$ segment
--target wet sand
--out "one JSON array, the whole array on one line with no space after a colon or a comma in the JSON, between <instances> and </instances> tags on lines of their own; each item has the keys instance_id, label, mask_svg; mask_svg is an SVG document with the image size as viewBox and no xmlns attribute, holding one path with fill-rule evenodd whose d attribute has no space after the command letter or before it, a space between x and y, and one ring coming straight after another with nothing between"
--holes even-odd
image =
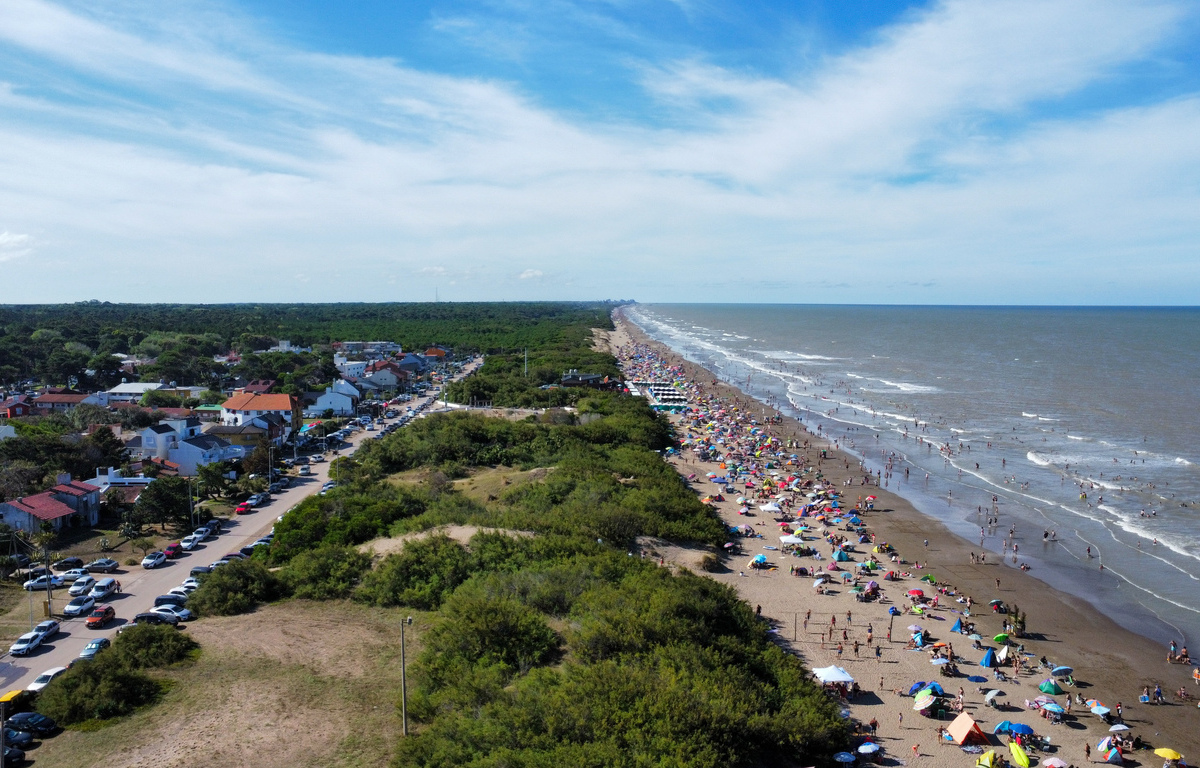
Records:
<instances>
[{"instance_id":1,"label":"wet sand","mask_svg":"<svg viewBox=\"0 0 1200 768\"><path fill-rule=\"evenodd\" d=\"M1004 616L990 613L988 601L999 598L1027 613L1025 652L1074 668L1078 687L1065 690L1103 701L1108 707L1124 704L1124 722L1151 747L1172 747L1193 760L1200 759L1200 714L1195 701L1179 703L1172 692L1184 686L1193 697L1200 693L1187 666L1166 663L1166 649L1122 628L1081 600L1053 589L1031 575L989 559L985 565L972 564L971 553L980 551L888 489L856 484L862 477L856 458L836 451L793 418L782 416L782 423L768 427L776 436L810 442L808 465L815 466L821 447L829 452L820 469L852 506L859 495L876 495L875 510L862 516L879 541L891 543L904 558L928 566L902 582L884 583L885 602L859 603L844 587L828 597L815 594L811 578L790 577L789 564L811 566L816 560L791 558L764 546L779 546L777 525L770 515L740 516L733 500L713 504L727 525L751 523L764 537L740 539L743 555L727 559L728 572L708 575L734 588L776 626L780 640L814 667L843 665L867 693L851 704L852 716L862 721L879 720L879 740L892 764L914 762L912 745L920 745L915 762L951 766L973 766L975 757L937 739L936 727L950 723L927 719L911 709L913 700L893 693L918 681L937 680L952 694L963 687L965 707L988 735L1000 720L1025 723L1049 738L1056 749L1046 754L1082 766L1085 744L1092 744L1092 760L1099 760L1095 744L1107 735L1109 726L1077 704L1061 725L1051 725L1037 710L1026 710L1023 703L1041 694L1036 687L1048 674L1030 668L1014 681L994 685L989 671L977 666L983 651L974 651L966 637L949 632L963 605L947 601L924 617L897 615L890 643L885 638L891 605L903 608L904 591L918 585L920 574L932 574L975 600L971 619L985 639L999 633ZM636 343L649 345L668 363L682 366L687 379L703 385L705 392L762 416L782 415L725 383L711 384L717 377L649 338L617 311L617 330L606 338L611 352ZM908 625L915 621L931 631L934 640L949 641L967 664L960 663L962 678L939 677L925 652L904 650ZM717 464L703 464L690 452L670 460L684 477L696 472L700 480L693 484L701 497L718 492L721 487L702 481L707 472L724 473ZM864 649L856 659L851 650L853 640L865 641L867 623L872 622L881 657ZM1168 703L1157 706L1137 703L1143 686L1161 685ZM1128 763L1158 767L1163 762L1148 749L1125 754ZM997 687L1005 692L1003 709L985 708L981 691ZM746 570L746 561L762 552L778 567L773 570ZM835 652L847 610L854 614L842 658ZM694 569L698 553L675 549L667 555ZM823 642L833 616L839 618L834 643ZM1008 754L1001 737L989 736L998 753ZM967 675L986 675L987 683L968 682ZM856 478L854 487L839 487L849 477ZM809 611L808 630L801 626Z\"/></svg>"}]
</instances>

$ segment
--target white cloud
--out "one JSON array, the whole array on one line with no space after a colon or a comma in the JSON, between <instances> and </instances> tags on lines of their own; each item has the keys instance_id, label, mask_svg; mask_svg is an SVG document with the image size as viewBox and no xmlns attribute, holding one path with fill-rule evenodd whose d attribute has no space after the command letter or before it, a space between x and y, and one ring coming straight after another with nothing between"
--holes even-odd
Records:
<instances>
[{"instance_id":1,"label":"white cloud","mask_svg":"<svg viewBox=\"0 0 1200 768\"><path fill-rule=\"evenodd\" d=\"M0 262L8 261L26 256L33 252L32 239L28 234L13 234L6 230L0 233Z\"/></svg>"},{"instance_id":2,"label":"white cloud","mask_svg":"<svg viewBox=\"0 0 1200 768\"><path fill-rule=\"evenodd\" d=\"M143 277L156 297L172 300L423 299L437 283L453 277L462 299L634 296L648 301L693 299L986 302L1104 300L1109 279L1136 258L1141 281L1130 302L1192 301L1200 276L1179 266L1199 237L1200 103L1194 95L1130 107L1119 104L1058 116L1044 106L1088 86L1102 86L1119 67L1151 58L1179 24L1180 6L1165 2L948 2L906 19L869 44L788 80L719 68L698 57L644 67L644 84L671 114L671 125L597 123L557 114L512 84L422 72L391 61L283 49L232 18L201 26L181 17L104 16L31 0L0 4L0 44L51 63L44 76L57 83L58 68L109 84L65 101L35 75L17 73L0 84L0 206L10 227L39 234L39 259L53 261L66 278L52 286L31 276L13 276L27 300L138 299L119 276L131 262L154 265ZM719 275L728 292L692 294L682 274ZM198 267L240 276L233 284L190 280ZM530 267L512 281L512 263L554 264L552 281ZM33 245L5 245L0 235L0 261ZM805 288L823 279L832 287L818 294ZM379 275L398 275L402 296Z\"/></svg>"}]
</instances>

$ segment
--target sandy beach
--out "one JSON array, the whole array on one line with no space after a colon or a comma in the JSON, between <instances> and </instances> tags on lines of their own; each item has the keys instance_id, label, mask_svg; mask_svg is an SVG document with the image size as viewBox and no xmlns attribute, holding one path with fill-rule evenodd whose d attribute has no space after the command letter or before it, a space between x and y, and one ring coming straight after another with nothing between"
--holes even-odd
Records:
<instances>
[{"instance_id":1,"label":"sandy beach","mask_svg":"<svg viewBox=\"0 0 1200 768\"><path fill-rule=\"evenodd\" d=\"M1200 713L1195 698L1200 692L1189 665L1166 663L1167 649L1124 629L1088 605L992 558L979 564L973 544L958 537L885 488L861 485L864 476L855 458L839 452L792 419L720 382L715 376L648 338L616 312L617 330L601 337L618 359L644 344L666 365L679 367L697 397L754 415L772 437L809 447L788 449L799 454L798 466L818 467L826 482L843 493L843 507L853 507L859 496L875 495L874 509L860 514L875 541L894 546L902 563L883 565L912 575L883 585L881 601L863 602L839 583L827 595L817 594L811 577L792 576L792 567L826 566L831 548L819 537L810 543L826 556L821 562L782 553L777 519L751 502L749 514L739 514L738 491L725 492L725 501L711 502L728 526L749 524L759 537L738 539L742 554L726 558L727 571L708 575L734 588L774 626L781 642L815 668L836 664L848 670L863 692L848 704L853 718L863 723L878 721L877 742L884 747L882 763L973 766L977 757L938 737L937 729L952 722L922 717L907 694L915 681L938 681L952 698L962 689L963 709L974 717L997 753L1008 756L1007 737L990 735L999 722L1024 723L1049 740L1050 748L1032 755L1033 762L1054 756L1073 766L1102 759L1095 745L1109 734L1110 725L1078 703L1057 725L1024 704L1042 694L1037 687L1050 673L1037 668L1039 659L1073 667L1076 685L1054 699L1063 704L1066 698L1098 699L1115 712L1120 702L1127 737L1140 737L1150 748L1125 752L1126 764L1158 767L1164 761L1152 749L1167 746L1194 760L1200 757ZM1027 662L1016 677L1012 666L1003 669L1009 680L996 683L990 670L977 665L983 655L966 636L950 632L966 605L956 601L967 594L974 600L971 616L986 648L1001 648L991 640L1010 616L993 613L987 605L997 598L1027 614L1025 637L1012 641L1023 644ZM913 622L928 630L931 642L951 642L961 676L939 677L927 650L905 650ZM697 475L693 485L701 498L718 494L723 488L706 481L706 473L726 474L719 462L705 462L687 449L670 460L684 477ZM942 595L936 608L927 605L923 615L906 614L908 589L923 588L929 597L938 593L919 578L934 573L939 586L952 585L954 596ZM697 570L701 553L680 548L661 547L666 562ZM1138 703L1143 689L1161 686L1166 702L1159 705ZM984 690L1003 690L998 708L985 706ZM773 567L749 570L746 562L761 553ZM861 561L871 545L859 545L854 560ZM1181 702L1174 693L1182 687L1191 698ZM681 434L687 434L684 420L673 416ZM987 682L969 682L967 677L981 675ZM893 606L902 612L893 618L888 612ZM868 624L874 633L867 645Z\"/></svg>"}]
</instances>

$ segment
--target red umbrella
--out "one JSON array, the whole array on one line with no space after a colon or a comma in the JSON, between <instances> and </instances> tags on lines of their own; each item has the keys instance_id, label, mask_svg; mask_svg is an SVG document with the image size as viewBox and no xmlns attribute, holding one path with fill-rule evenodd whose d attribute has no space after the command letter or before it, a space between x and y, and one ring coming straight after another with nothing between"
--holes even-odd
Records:
<instances>
[{"instance_id":1,"label":"red umbrella","mask_svg":"<svg viewBox=\"0 0 1200 768\"><path fill-rule=\"evenodd\" d=\"M912 589L907 592L908 595L913 596L924 596L924 592L920 589Z\"/></svg>"}]
</instances>

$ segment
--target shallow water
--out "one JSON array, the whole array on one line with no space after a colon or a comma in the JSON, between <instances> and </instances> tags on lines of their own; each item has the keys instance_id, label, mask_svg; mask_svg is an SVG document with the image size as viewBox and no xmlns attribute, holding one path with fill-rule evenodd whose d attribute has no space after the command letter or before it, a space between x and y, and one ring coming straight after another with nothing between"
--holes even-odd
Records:
<instances>
[{"instance_id":1,"label":"shallow water","mask_svg":"<svg viewBox=\"0 0 1200 768\"><path fill-rule=\"evenodd\" d=\"M890 473L886 484L969 540L978 541L998 556L1015 525L1005 564L1027 563L1032 575L1087 600L1126 627L1160 641L1200 636L1200 451L1196 445L1200 394L1200 309L863 307L740 305L636 305L628 316L649 334L753 396L797 416L864 458L868 468ZM1011 542L1020 549L1013 563Z\"/></svg>"}]
</instances>

